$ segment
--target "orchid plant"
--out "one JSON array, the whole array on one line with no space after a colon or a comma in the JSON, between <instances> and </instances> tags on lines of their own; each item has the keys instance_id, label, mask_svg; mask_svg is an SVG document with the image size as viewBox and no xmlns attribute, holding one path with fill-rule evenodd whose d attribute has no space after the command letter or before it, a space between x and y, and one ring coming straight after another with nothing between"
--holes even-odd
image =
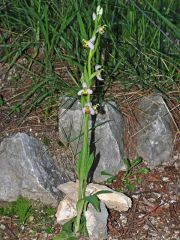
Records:
<instances>
[{"instance_id":1,"label":"orchid plant","mask_svg":"<svg viewBox=\"0 0 180 240\"><path fill-rule=\"evenodd\" d=\"M83 126L84 130L83 135L83 146L78 159L76 169L79 184L78 191L78 197L76 207L77 212L77 216L64 225L64 230L62 230L60 236L55 238L54 240L69 239L75 239L81 234L87 235L86 227L85 222L85 214L88 204L92 204L97 211L100 211L100 204L97 195L102 193L106 193L108 191L101 191L89 196L86 196L86 188L87 188L89 172L92 166L94 159L94 153L91 153L90 149L88 135L89 137L89 120L91 115L97 114L97 105L92 104L93 89L95 85L95 79L98 81L102 81L104 80L101 75L101 73L103 70L99 63L94 64L94 56L98 49L99 44L101 35L104 33L106 25L101 25L102 19L103 9L100 5L96 8L96 12L93 13L92 17L94 25L94 28L90 37L90 40L82 40L84 48L87 48L87 61L85 62L83 72L81 78L81 88L83 88L76 93L80 98L81 105L82 109L83 119ZM71 236L71 238L67 237Z\"/></svg>"},{"instance_id":2,"label":"orchid plant","mask_svg":"<svg viewBox=\"0 0 180 240\"><path fill-rule=\"evenodd\" d=\"M105 25L101 25L102 20L103 8L99 5L96 9L92 16L94 24L94 29L90 38L90 40L83 39L83 46L88 49L88 54L87 61L84 67L83 73L81 78L82 90L79 91L78 94L81 98L81 102L82 110L84 125L83 145L82 149L80 153L80 157L77 163L77 174L79 181L78 195L78 199L76 207L77 211L77 215L75 223L75 232L77 235L80 230L81 221L82 215L86 212L87 204L90 203L99 211L99 202L96 194L91 196L86 197L85 193L88 182L88 175L93 163L94 157L93 153L90 153L89 140L88 142L89 121L90 115L95 115L97 112L97 108L91 103L93 91L92 89L95 84L95 78L98 81L103 81L101 74L102 70L102 66L97 63L94 67L92 63L94 55L98 48L100 37L104 33L105 29Z\"/></svg>"}]
</instances>

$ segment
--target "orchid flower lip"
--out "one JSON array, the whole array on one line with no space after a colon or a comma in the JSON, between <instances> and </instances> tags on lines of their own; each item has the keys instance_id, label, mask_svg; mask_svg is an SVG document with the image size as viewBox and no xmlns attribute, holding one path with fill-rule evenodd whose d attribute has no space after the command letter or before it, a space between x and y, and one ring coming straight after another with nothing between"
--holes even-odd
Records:
<instances>
[{"instance_id":1,"label":"orchid flower lip","mask_svg":"<svg viewBox=\"0 0 180 240\"><path fill-rule=\"evenodd\" d=\"M97 75L97 79L100 81L104 81L104 79L100 76L102 75Z\"/></svg>"},{"instance_id":2,"label":"orchid flower lip","mask_svg":"<svg viewBox=\"0 0 180 240\"><path fill-rule=\"evenodd\" d=\"M89 41L88 43L88 47L92 50L94 49L94 44L93 43Z\"/></svg>"},{"instance_id":3,"label":"orchid flower lip","mask_svg":"<svg viewBox=\"0 0 180 240\"><path fill-rule=\"evenodd\" d=\"M95 35L89 40L88 41L83 39L84 44L83 45L84 47L89 48L92 50L94 49L94 42L96 39L96 35Z\"/></svg>"},{"instance_id":4,"label":"orchid flower lip","mask_svg":"<svg viewBox=\"0 0 180 240\"><path fill-rule=\"evenodd\" d=\"M95 35L88 41L88 45L91 50L95 49L94 48L94 41L96 40L96 36Z\"/></svg>"},{"instance_id":5,"label":"orchid flower lip","mask_svg":"<svg viewBox=\"0 0 180 240\"><path fill-rule=\"evenodd\" d=\"M100 35L104 34L105 30L105 27L108 25L102 25L104 26L100 26L97 31L98 32L100 33L98 34L102 34Z\"/></svg>"},{"instance_id":6,"label":"orchid flower lip","mask_svg":"<svg viewBox=\"0 0 180 240\"><path fill-rule=\"evenodd\" d=\"M83 86L83 90L82 88L77 94L80 96L82 95L85 96L90 95L94 92L92 90L88 88L86 83L84 81L82 85Z\"/></svg>"},{"instance_id":7,"label":"orchid flower lip","mask_svg":"<svg viewBox=\"0 0 180 240\"><path fill-rule=\"evenodd\" d=\"M92 108L92 104L93 103L89 102L87 103L86 103L82 110L83 113L85 114L89 114L94 115L95 113L95 111L93 107Z\"/></svg>"}]
</instances>

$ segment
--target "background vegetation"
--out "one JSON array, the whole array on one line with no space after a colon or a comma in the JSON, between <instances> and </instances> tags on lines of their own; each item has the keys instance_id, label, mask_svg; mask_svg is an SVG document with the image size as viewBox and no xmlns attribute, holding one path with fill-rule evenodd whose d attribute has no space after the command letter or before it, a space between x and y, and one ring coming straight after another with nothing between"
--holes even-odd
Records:
<instances>
[{"instance_id":1,"label":"background vegetation","mask_svg":"<svg viewBox=\"0 0 180 240\"><path fill-rule=\"evenodd\" d=\"M179 70L179 47L180 25L178 10L179 0L106 0L102 1L92 0L35 0L10 0L0 0L0 34L1 63L8 63L8 69L10 69L15 65L21 68L31 76L32 82L23 99L24 102L33 97L33 104L31 108L37 107L44 101L53 102L54 97L66 93L72 94L77 93L78 84L80 80L80 71L83 67L86 51L83 50L82 43L82 39L89 39L87 33L91 29L92 23L92 13L100 2L104 10L104 23L106 26L106 31L105 36L102 40L100 54L96 55L95 61L103 66L105 70L104 75L106 86L119 82L124 89L127 90L136 85L141 88L152 88L162 92L167 92L177 87ZM74 81L66 81L58 74L55 67L57 62L66 65L67 72ZM26 65L21 64L19 59L24 58L28 61ZM38 65L38 71L33 68Z\"/></svg>"}]
</instances>

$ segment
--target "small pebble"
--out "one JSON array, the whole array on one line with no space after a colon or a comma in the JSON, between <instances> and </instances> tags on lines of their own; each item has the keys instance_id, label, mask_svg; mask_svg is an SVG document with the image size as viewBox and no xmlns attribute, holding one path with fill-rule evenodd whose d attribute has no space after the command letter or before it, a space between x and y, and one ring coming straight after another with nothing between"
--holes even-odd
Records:
<instances>
[{"instance_id":1,"label":"small pebble","mask_svg":"<svg viewBox=\"0 0 180 240\"><path fill-rule=\"evenodd\" d=\"M4 224L0 224L0 229L5 230L5 225Z\"/></svg>"},{"instance_id":2,"label":"small pebble","mask_svg":"<svg viewBox=\"0 0 180 240\"><path fill-rule=\"evenodd\" d=\"M164 177L161 179L165 182L168 182L169 180L169 178L168 177Z\"/></svg>"}]
</instances>

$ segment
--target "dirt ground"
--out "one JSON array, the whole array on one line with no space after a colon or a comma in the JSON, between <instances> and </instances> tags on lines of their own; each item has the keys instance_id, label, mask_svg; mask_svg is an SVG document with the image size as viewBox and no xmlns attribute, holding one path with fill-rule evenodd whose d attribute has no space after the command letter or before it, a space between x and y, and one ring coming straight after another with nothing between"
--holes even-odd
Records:
<instances>
[{"instance_id":1,"label":"dirt ground","mask_svg":"<svg viewBox=\"0 0 180 240\"><path fill-rule=\"evenodd\" d=\"M180 193L180 154L179 150L180 142L179 122L180 116L180 105L176 100L180 90L176 89L171 91L165 99L174 123L174 144L171 158L166 166L159 166L142 177L142 181L136 185L136 189L132 191L125 190L125 194L132 198L133 204L132 208L128 212L120 213L112 210L109 212L108 225L108 230L109 240L128 239L141 240L141 239L164 240L176 240L180 239L180 201L179 197ZM21 81L14 80L13 76L17 73L12 71L11 75L5 74L4 66L0 66L0 101L6 101L4 105L0 107L0 142L4 138L18 132L24 132L37 138L48 146L50 154L54 160L55 164L61 167L72 162L73 158L70 149L63 146L58 137L58 104L51 105L51 111L47 112L46 105L33 110L25 119L23 117L25 113L17 111L11 114L12 106L21 100L26 90L31 83L30 79L24 75ZM117 84L111 88L107 94L108 99L113 95L118 107L123 114L126 124L126 137L125 142L126 154L129 159L133 159L136 155L135 142L137 122L134 113L136 110L138 98L150 94L153 90L142 90L135 87L129 92L124 92ZM60 230L60 226L56 224L55 217L51 219L50 223L54 230L50 234L42 228L37 228L37 222L34 220L20 227L16 222L16 216L9 218L1 215L0 220L0 239L39 240L51 240ZM116 181L109 186L117 191L122 185L122 178L123 172L120 172ZM36 233L32 230L36 227Z\"/></svg>"}]
</instances>

